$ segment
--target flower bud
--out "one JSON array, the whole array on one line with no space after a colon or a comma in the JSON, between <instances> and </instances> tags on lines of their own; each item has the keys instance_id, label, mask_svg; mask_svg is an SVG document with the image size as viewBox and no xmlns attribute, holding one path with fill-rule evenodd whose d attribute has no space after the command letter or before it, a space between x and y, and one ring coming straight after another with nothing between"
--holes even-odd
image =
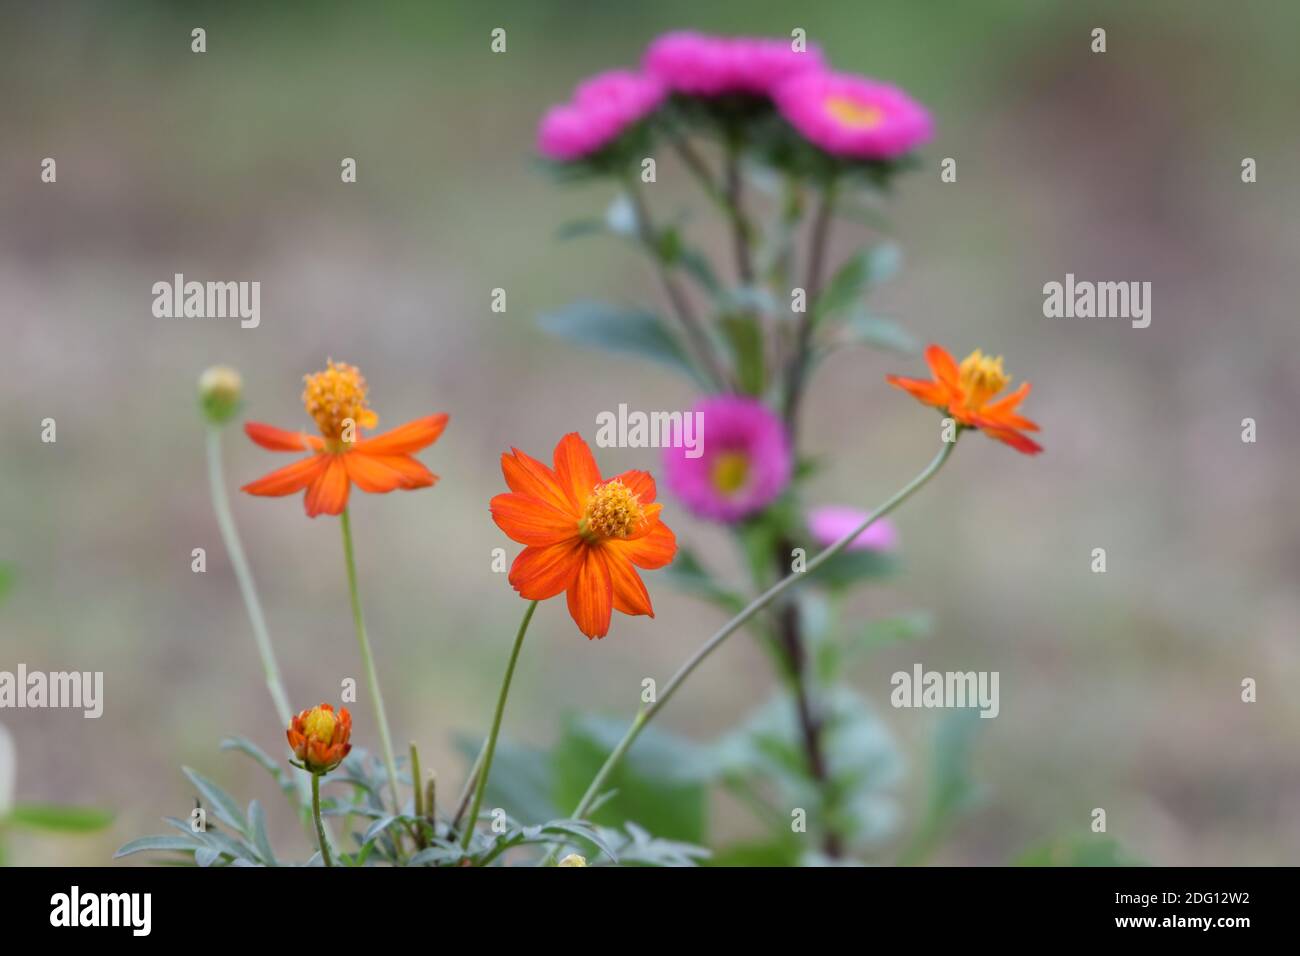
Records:
<instances>
[{"instance_id":1,"label":"flower bud","mask_svg":"<svg viewBox=\"0 0 1300 956\"><path fill-rule=\"evenodd\" d=\"M209 368L203 372L199 379L198 386L201 407L206 418L211 424L222 425L231 419L238 411L242 392L242 380L238 371L231 367L218 365Z\"/></svg>"},{"instance_id":2,"label":"flower bud","mask_svg":"<svg viewBox=\"0 0 1300 956\"><path fill-rule=\"evenodd\" d=\"M574 853L568 855L559 861L558 866L563 867L586 867L588 864L585 858L578 854Z\"/></svg>"},{"instance_id":3,"label":"flower bud","mask_svg":"<svg viewBox=\"0 0 1300 956\"><path fill-rule=\"evenodd\" d=\"M322 703L293 717L287 732L288 743L302 768L313 774L322 775L336 768L351 750L350 738L351 718L347 708L341 708L336 714L330 704Z\"/></svg>"}]
</instances>

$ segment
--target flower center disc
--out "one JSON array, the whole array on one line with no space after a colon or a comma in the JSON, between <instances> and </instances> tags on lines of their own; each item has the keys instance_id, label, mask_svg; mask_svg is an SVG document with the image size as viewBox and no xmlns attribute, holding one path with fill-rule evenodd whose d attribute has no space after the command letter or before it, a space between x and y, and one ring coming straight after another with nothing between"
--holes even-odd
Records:
<instances>
[{"instance_id":1,"label":"flower center disc","mask_svg":"<svg viewBox=\"0 0 1300 956\"><path fill-rule=\"evenodd\" d=\"M828 113L841 124L856 129L869 129L879 125L885 119L885 113L881 108L872 104L862 103L845 96L832 96L827 99L825 106Z\"/></svg>"},{"instance_id":2,"label":"flower center disc","mask_svg":"<svg viewBox=\"0 0 1300 956\"><path fill-rule=\"evenodd\" d=\"M606 538L626 538L639 527L644 519L644 511L637 496L619 480L614 479L596 488L588 502L580 526L584 535Z\"/></svg>"},{"instance_id":3,"label":"flower center disc","mask_svg":"<svg viewBox=\"0 0 1300 956\"><path fill-rule=\"evenodd\" d=\"M304 377L305 387L302 398L306 410L313 417L323 437L336 441L354 442L360 438L359 428L374 428L379 418L367 405L367 383L357 368L345 363L336 363L330 358L327 369Z\"/></svg>"},{"instance_id":4,"label":"flower center disc","mask_svg":"<svg viewBox=\"0 0 1300 956\"><path fill-rule=\"evenodd\" d=\"M712 467L712 479L715 487L721 492L728 495L734 494L744 486L748 478L749 470L749 459L744 453L732 451L719 454Z\"/></svg>"}]
</instances>

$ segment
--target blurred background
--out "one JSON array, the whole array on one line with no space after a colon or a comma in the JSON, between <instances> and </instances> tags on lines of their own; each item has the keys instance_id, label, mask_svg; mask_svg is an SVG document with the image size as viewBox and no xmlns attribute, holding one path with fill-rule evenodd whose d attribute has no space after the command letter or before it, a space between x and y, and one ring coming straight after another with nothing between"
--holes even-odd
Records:
<instances>
[{"instance_id":1,"label":"blurred background","mask_svg":"<svg viewBox=\"0 0 1300 956\"><path fill-rule=\"evenodd\" d=\"M991 3L664 3L644 4L10 4L0 42L0 308L5 371L0 380L0 555L15 579L0 613L0 669L104 671L104 717L63 710L0 712L17 748L16 799L98 805L117 814L111 829L87 836L10 835L10 862L107 864L115 847L193 806L182 763L269 807L273 831L305 857L307 840L254 763L216 748L223 735L243 734L279 755L283 741L209 501L195 379L208 364L231 363L244 374L247 417L302 428L301 377L333 357L362 367L383 427L444 410L452 424L424 459L443 479L433 491L352 498L363 597L398 744L413 737L451 790L465 770L453 736L484 732L522 603L490 565L492 548L516 549L491 524L486 500L502 488L497 455L512 444L545 458L564 431L593 435L599 410L688 408L691 386L652 366L560 344L537 331L536 314L579 297L659 304L645 261L619 242L556 239L561 223L605 210L610 186L557 187L532 159L536 118L589 72L637 62L647 41L668 28L779 35L802 26L839 67L899 83L934 111L939 135L889 204L906 267L873 303L924 340L1006 354L1009 372L1035 383L1027 413L1043 424L1047 453L1033 460L972 436L936 483L897 515L907 573L855 596L854 615L924 607L937 623L929 641L882 650L854 674L907 755L904 814L917 802L938 714L888 708L889 675L920 660L927 668L1001 672L1001 716L980 724L972 768L984 797L934 857L949 864L1005 864L1041 841L1086 832L1092 807L1107 809L1109 833L1140 858L1163 865L1300 863L1300 519L1294 410L1300 402L1300 191L1296 187L1299 6L1287 2ZM232 426L225 437L227 480L295 707L336 699L343 676L360 680L336 520L304 518L300 499L249 499L233 489L286 461L253 446ZM587 643L556 601L542 606L525 647L505 725L511 738L546 745L576 708L631 716L645 675L664 679L722 618L649 574L658 620L618 618L608 639ZM821 370L805 407L806 447L827 459L810 499L873 507L932 455L934 415L886 386L885 372L920 373L920 361L858 349L838 352ZM704 741L765 700L774 680L762 651L739 639L708 662L665 713L665 727ZM193 279L261 281L262 324L154 318L151 285L179 271ZM1082 279L1151 281L1154 321L1044 319L1041 286L1070 272ZM679 536L740 581L724 535L668 502ZM662 161L660 215L703 206L680 167ZM598 450L604 472L658 465L654 450ZM716 839L743 838L750 822L723 802L713 809ZM721 253L725 233L702 214L691 238ZM838 256L874 236L847 223L835 233ZM375 746L369 703L357 704L356 740ZM958 182L940 183L939 159L957 158ZM1108 29L1108 53L1090 53L1092 27ZM507 29L508 53L489 53L492 28ZM340 183L341 158L357 159L358 183ZM508 313L489 311L492 288L508 290ZM207 54L189 52L194 26L207 29ZM57 158L57 185L38 179L45 156ZM1107 549L1108 573L1090 572L1092 548ZM191 573L194 547L208 549L208 573ZM1244 677L1258 681L1258 703L1240 702ZM1240 162L1255 158L1259 182L1243 184ZM1258 422L1258 443L1240 441L1244 417ZM57 443L40 442L45 417L57 420Z\"/></svg>"}]
</instances>

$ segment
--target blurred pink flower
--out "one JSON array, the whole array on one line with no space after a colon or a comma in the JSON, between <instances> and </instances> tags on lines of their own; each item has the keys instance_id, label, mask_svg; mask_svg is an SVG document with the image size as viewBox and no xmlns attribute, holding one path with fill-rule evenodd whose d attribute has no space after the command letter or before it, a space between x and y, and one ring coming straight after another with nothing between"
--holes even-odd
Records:
<instances>
[{"instance_id":1,"label":"blurred pink flower","mask_svg":"<svg viewBox=\"0 0 1300 956\"><path fill-rule=\"evenodd\" d=\"M659 78L672 90L690 95L711 96L729 93L767 94L781 81L806 71L819 71L826 66L820 50L811 44L804 52L795 52L790 40L782 39L714 36L688 31L676 31L662 35L651 43L645 55L643 64L647 72Z\"/></svg>"},{"instance_id":2,"label":"blurred pink flower","mask_svg":"<svg viewBox=\"0 0 1300 956\"><path fill-rule=\"evenodd\" d=\"M598 74L580 83L569 102L552 107L544 115L539 125L537 144L540 152L549 159L565 162L585 158L608 145L655 110L667 94L666 88L657 78L625 70L614 70Z\"/></svg>"},{"instance_id":3,"label":"blurred pink flower","mask_svg":"<svg viewBox=\"0 0 1300 956\"><path fill-rule=\"evenodd\" d=\"M692 411L701 413L703 425L700 435L700 457L688 458L684 447L670 447L664 450L665 478L670 488L689 510L701 517L722 522L735 522L763 509L780 495L790 481L793 463L788 436L780 419L761 402L753 398L729 395L708 397L698 402Z\"/></svg>"},{"instance_id":4,"label":"blurred pink flower","mask_svg":"<svg viewBox=\"0 0 1300 956\"><path fill-rule=\"evenodd\" d=\"M808 529L815 543L822 548L829 547L867 519L869 513L848 506L830 505L811 509L807 516ZM856 537L847 547L846 551L866 551L889 552L897 549L899 536L896 526L887 518L881 518Z\"/></svg>"},{"instance_id":5,"label":"blurred pink flower","mask_svg":"<svg viewBox=\"0 0 1300 956\"><path fill-rule=\"evenodd\" d=\"M899 157L930 139L933 131L929 113L899 88L855 75L822 72L799 74L779 85L772 93L779 112L809 141L834 155L856 159L891 159Z\"/></svg>"}]
</instances>

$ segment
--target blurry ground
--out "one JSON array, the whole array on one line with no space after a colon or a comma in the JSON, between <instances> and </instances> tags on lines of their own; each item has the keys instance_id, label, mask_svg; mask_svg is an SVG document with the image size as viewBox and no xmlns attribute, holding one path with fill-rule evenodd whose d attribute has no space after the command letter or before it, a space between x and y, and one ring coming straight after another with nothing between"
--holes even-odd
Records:
<instances>
[{"instance_id":1,"label":"blurry ground","mask_svg":"<svg viewBox=\"0 0 1300 956\"><path fill-rule=\"evenodd\" d=\"M1300 402L1295 96L1300 8L1287 4L824 3L790 14L774 3L469 5L242 7L178 14L164 4L13 6L0 42L0 282L5 374L0 379L0 558L18 563L18 587L0 614L0 668L105 670L107 705L100 721L61 711L0 713L18 743L19 797L112 806L119 822L103 837L17 842L14 861L104 863L114 848L188 806L183 762L263 800L287 840L301 839L254 766L215 747L230 732L278 749L282 735L261 684L248 626L211 517L192 384L201 369L220 360L244 371L250 417L301 427L300 378L330 356L362 366L384 425L447 410L452 426L424 459L444 478L432 492L353 500L366 609L398 741L415 736L446 781L461 778L451 733L484 728L521 604L488 563L501 544L485 503L501 485L496 455L511 444L544 456L565 430L591 431L600 409L687 407L690 390L652 367L559 346L534 330L535 313L577 297L650 300L655 290L628 249L554 240L559 223L604 209L607 189L558 189L530 163L535 117L587 72L635 61L647 40L671 26L780 35L802 25L841 67L900 82L935 111L940 135L892 205L908 267L877 303L926 339L1006 353L1010 371L1035 383L1030 414L1044 424L1047 454L1033 461L973 436L935 486L899 515L910 574L859 600L859 610L932 607L939 623L935 638L872 659L856 682L883 703L895 668L999 669L1002 716L983 727L976 773L988 797L938 858L951 863L1002 863L1041 838L1082 829L1093 806L1107 808L1111 833L1147 860L1173 864L1295 863L1300 857L1300 704L1289 690L1300 678L1300 526L1291 410ZM611 638L589 645L555 602L542 608L523 657L506 726L512 735L545 742L574 707L631 714L642 676L666 675L701 638L714 614L650 579L659 619L620 619ZM234 501L295 702L335 698L341 676L359 676L335 521L304 519L298 499ZM835 356L807 403L807 444L833 461L815 488L820 500L872 505L929 459L934 417L883 384L900 361L861 350ZM738 641L703 669L666 715L671 727L700 738L726 727L764 697L770 680L763 655ZM172 276L262 281L262 326L152 318L150 285ZM1065 276L1153 282L1153 324L1042 318L1041 286ZM924 765L934 714L885 709L913 764ZM226 464L232 488L280 463L231 432ZM722 561L723 537L678 515L678 533ZM657 465L651 451L601 452L606 471ZM941 185L935 170L940 156L958 158L958 183ZM694 200L664 175L665 210ZM508 54L488 54L488 30L507 27ZM1090 54L1088 31L1107 26L1109 53ZM42 157L58 158L57 186L36 179ZM208 54L189 53L189 29L208 28ZM359 183L339 184L341 157L358 159ZM1259 703L1239 703L1241 678L1259 680ZM208 548L209 573L190 573L191 548ZM489 312L490 289L508 289L508 314ZM1241 157L1258 160L1259 183L1240 183ZM1108 549L1108 574L1089 573L1092 548ZM39 443L42 418L58 420L58 444ZM1241 418L1257 419L1259 443L1240 443ZM368 706L360 705L357 735L373 739ZM869 234L845 226L840 250Z\"/></svg>"}]
</instances>

